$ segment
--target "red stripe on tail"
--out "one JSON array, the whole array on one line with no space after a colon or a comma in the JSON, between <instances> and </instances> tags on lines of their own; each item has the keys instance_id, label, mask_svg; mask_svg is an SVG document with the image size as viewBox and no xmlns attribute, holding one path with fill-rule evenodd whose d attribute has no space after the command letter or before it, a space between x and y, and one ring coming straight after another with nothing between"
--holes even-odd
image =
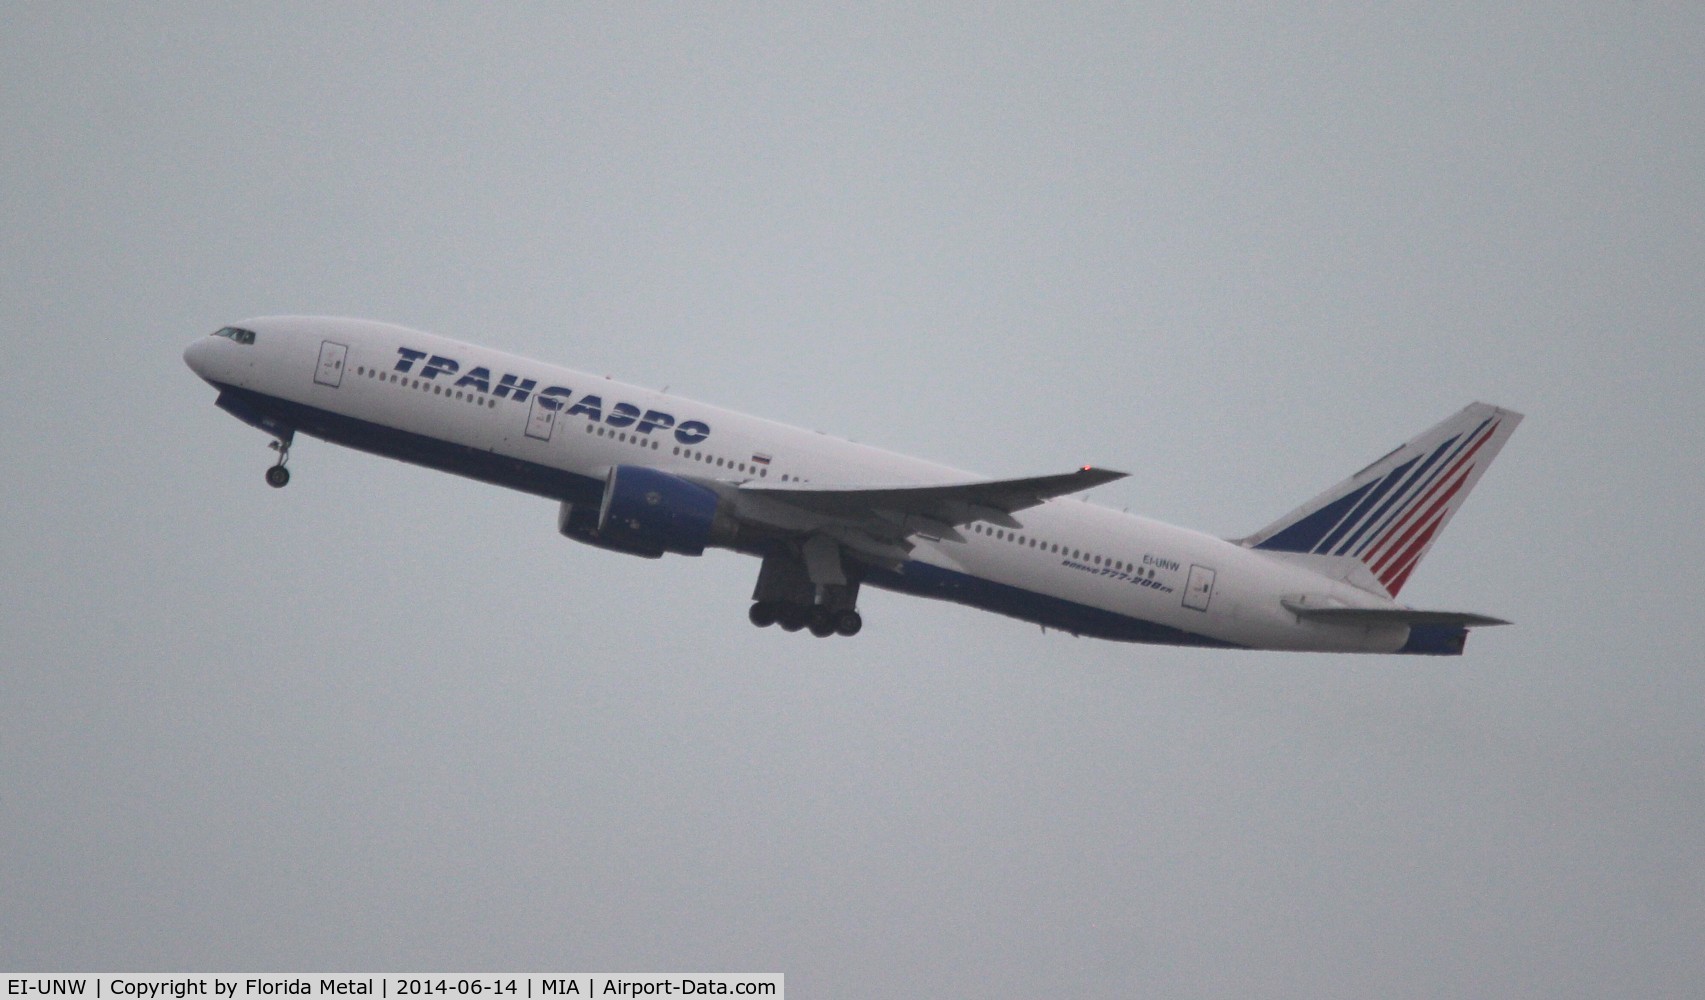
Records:
<instances>
[{"instance_id":1,"label":"red stripe on tail","mask_svg":"<svg viewBox=\"0 0 1705 1000\"><path fill-rule=\"evenodd\" d=\"M1422 541L1431 537L1432 532L1437 530L1439 522L1443 518L1435 519L1435 515L1444 508L1468 480L1472 471L1472 467L1462 473L1438 499L1410 527L1403 535L1394 542L1383 558L1369 568L1377 575L1382 575L1400 551L1406 555L1414 549L1407 549L1403 547L1415 533L1431 521L1431 527L1423 534ZM1397 557L1397 563L1404 561L1403 557Z\"/></svg>"},{"instance_id":2,"label":"red stripe on tail","mask_svg":"<svg viewBox=\"0 0 1705 1000\"><path fill-rule=\"evenodd\" d=\"M1444 518L1440 517L1430 523L1404 554L1381 579L1382 584L1393 597L1397 594L1419 561L1419 557L1443 523Z\"/></svg>"},{"instance_id":3,"label":"red stripe on tail","mask_svg":"<svg viewBox=\"0 0 1705 1000\"><path fill-rule=\"evenodd\" d=\"M1379 558L1381 550L1389 544L1398 548L1413 530L1413 525L1404 533L1404 526L1416 521L1417 512L1425 507L1428 500L1452 478L1492 436L1499 425L1495 421L1482 434L1432 486L1419 499L1409 506L1407 512L1395 521L1373 545L1367 547L1363 562L1377 572L1376 559L1382 564L1387 560ZM1403 531L1403 536L1394 542L1391 540ZM1460 487L1462 479L1455 484ZM1391 554L1388 549L1386 559Z\"/></svg>"}]
</instances>

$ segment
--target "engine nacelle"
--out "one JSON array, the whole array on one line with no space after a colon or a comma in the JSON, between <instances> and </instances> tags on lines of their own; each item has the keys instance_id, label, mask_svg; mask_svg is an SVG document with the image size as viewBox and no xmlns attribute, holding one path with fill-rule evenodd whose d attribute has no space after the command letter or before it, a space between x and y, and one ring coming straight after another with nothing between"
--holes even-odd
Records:
<instances>
[{"instance_id":1,"label":"engine nacelle","mask_svg":"<svg viewBox=\"0 0 1705 1000\"><path fill-rule=\"evenodd\" d=\"M559 507L558 526L560 534L575 541L605 549L646 558L659 558L663 551L655 547L636 548L601 537L598 527L599 508L594 505L574 505L564 500Z\"/></svg>"},{"instance_id":2,"label":"engine nacelle","mask_svg":"<svg viewBox=\"0 0 1705 1000\"><path fill-rule=\"evenodd\" d=\"M580 542L654 559L668 552L699 556L707 545L724 544L733 539L734 526L722 512L722 500L714 491L677 476L640 466L614 466L608 477L599 509L562 503L559 513L559 532Z\"/></svg>"}]
</instances>

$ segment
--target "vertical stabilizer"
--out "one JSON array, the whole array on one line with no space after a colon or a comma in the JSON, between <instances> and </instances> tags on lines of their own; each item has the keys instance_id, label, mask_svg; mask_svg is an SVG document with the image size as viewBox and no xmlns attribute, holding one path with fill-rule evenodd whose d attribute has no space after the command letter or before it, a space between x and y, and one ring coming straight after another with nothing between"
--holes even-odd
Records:
<instances>
[{"instance_id":1,"label":"vertical stabilizer","mask_svg":"<svg viewBox=\"0 0 1705 1000\"><path fill-rule=\"evenodd\" d=\"M1523 417L1519 413L1482 403L1474 403L1263 529L1239 541L1242 545L1311 564L1322 572L1378 594L1395 597Z\"/></svg>"}]
</instances>

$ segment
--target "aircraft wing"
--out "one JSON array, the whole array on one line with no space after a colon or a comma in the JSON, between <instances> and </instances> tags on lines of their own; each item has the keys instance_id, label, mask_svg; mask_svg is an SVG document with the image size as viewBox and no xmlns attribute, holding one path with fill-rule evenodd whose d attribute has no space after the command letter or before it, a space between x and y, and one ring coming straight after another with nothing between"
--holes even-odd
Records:
<instances>
[{"instance_id":1,"label":"aircraft wing","mask_svg":"<svg viewBox=\"0 0 1705 1000\"><path fill-rule=\"evenodd\" d=\"M744 483L738 491L742 497L762 497L821 514L854 518L874 513L920 516L953 526L980 520L1016 527L1010 516L1013 512L1035 506L1053 497L1075 493L1125 477L1125 473L1086 466L1066 474L995 480L978 480L946 485L822 487L809 484Z\"/></svg>"},{"instance_id":2,"label":"aircraft wing","mask_svg":"<svg viewBox=\"0 0 1705 1000\"><path fill-rule=\"evenodd\" d=\"M1054 497L1084 490L1125 477L1125 473L1086 466L1067 474L929 485L823 487L805 483L742 483L735 492L738 518L785 531L825 534L868 558L888 563L901 560L912 545L907 540L913 533L936 539L963 540L955 527L980 520L1014 529L1021 525L1010 515Z\"/></svg>"}]
</instances>

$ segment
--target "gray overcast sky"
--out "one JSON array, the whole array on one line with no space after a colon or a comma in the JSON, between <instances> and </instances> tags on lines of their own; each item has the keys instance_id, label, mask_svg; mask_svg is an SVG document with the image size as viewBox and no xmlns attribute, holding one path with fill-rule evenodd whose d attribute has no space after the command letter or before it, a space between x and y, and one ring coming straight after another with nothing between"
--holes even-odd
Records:
<instances>
[{"instance_id":1,"label":"gray overcast sky","mask_svg":"<svg viewBox=\"0 0 1705 1000\"><path fill-rule=\"evenodd\" d=\"M1695 5L1646 2L1480 12L1414 7L930 7L12 4L0 40L0 324L9 388L0 395L0 968L22 970L772 970L799 996L1682 996L1705 978L1705 702L1702 561L1705 17ZM224 416L179 356L188 341L236 318L276 312L348 313L409 324L996 474L1044 474L1092 461L1134 473L1090 499L1230 536L1250 531L1474 398L1529 416L1404 597L1510 617L1454 661L1192 651L1079 641L965 609L870 592L856 641L817 641L745 624L756 563L726 554L648 563L557 539L550 503L303 440L289 490L265 488L266 437Z\"/></svg>"}]
</instances>

